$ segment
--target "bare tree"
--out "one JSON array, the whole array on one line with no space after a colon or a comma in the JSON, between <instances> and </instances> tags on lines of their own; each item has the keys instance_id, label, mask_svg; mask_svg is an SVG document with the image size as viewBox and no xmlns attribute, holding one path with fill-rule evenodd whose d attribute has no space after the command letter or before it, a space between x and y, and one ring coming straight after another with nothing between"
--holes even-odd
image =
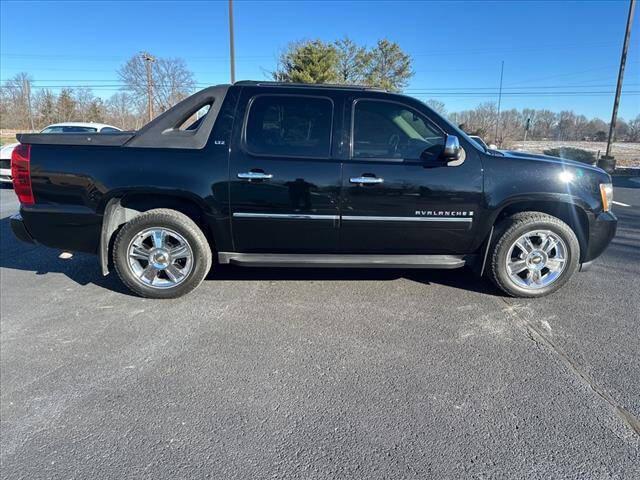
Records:
<instances>
[{"instance_id":1,"label":"bare tree","mask_svg":"<svg viewBox=\"0 0 640 480\"><path fill-rule=\"evenodd\" d=\"M634 119L630 120L627 125L628 126L627 135L627 140L631 142L636 142L640 141L640 115L637 115Z\"/></svg>"},{"instance_id":2,"label":"bare tree","mask_svg":"<svg viewBox=\"0 0 640 480\"><path fill-rule=\"evenodd\" d=\"M107 103L107 114L108 122L114 125L127 130L134 130L138 129L143 125L146 118L145 113L144 105L136 104L131 96L124 92L119 92L111 96Z\"/></svg>"},{"instance_id":3,"label":"bare tree","mask_svg":"<svg viewBox=\"0 0 640 480\"><path fill-rule=\"evenodd\" d=\"M495 102L487 102L480 105L474 109L456 113L454 118L456 123L462 126L463 130L468 134L477 135L481 137L488 137L489 133L495 130L495 125L497 114L497 106Z\"/></svg>"},{"instance_id":4,"label":"bare tree","mask_svg":"<svg viewBox=\"0 0 640 480\"><path fill-rule=\"evenodd\" d=\"M89 118L91 106L95 100L95 97L91 89L84 87L80 87L75 90L73 96L74 101L75 99L77 119L78 120L86 122Z\"/></svg>"},{"instance_id":5,"label":"bare tree","mask_svg":"<svg viewBox=\"0 0 640 480\"><path fill-rule=\"evenodd\" d=\"M539 139L547 139L552 138L553 134L553 130L557 122L557 116L554 112L545 109L537 111L532 136Z\"/></svg>"},{"instance_id":6,"label":"bare tree","mask_svg":"<svg viewBox=\"0 0 640 480\"><path fill-rule=\"evenodd\" d=\"M12 78L6 81L3 87L3 97L6 104L6 108L7 121L13 124L18 128L27 129L35 129L33 114L32 103L32 78L27 72L20 72Z\"/></svg>"},{"instance_id":7,"label":"bare tree","mask_svg":"<svg viewBox=\"0 0 640 480\"><path fill-rule=\"evenodd\" d=\"M430 99L426 101L426 103L430 108L439 114L445 116L447 115L447 113L444 102L434 99Z\"/></svg>"},{"instance_id":8,"label":"bare tree","mask_svg":"<svg viewBox=\"0 0 640 480\"><path fill-rule=\"evenodd\" d=\"M196 85L193 73L188 69L184 60L179 58L157 58L152 65L152 73L153 109L156 114L162 113L192 93ZM126 85L125 90L129 92L135 102L145 102L147 97L148 87L145 62L139 53L134 56L118 70L119 77Z\"/></svg>"},{"instance_id":9,"label":"bare tree","mask_svg":"<svg viewBox=\"0 0 640 480\"><path fill-rule=\"evenodd\" d=\"M36 122L38 129L44 128L46 126L56 122L57 118L56 105L57 100L55 95L48 89L42 89L35 94L34 103Z\"/></svg>"}]
</instances>

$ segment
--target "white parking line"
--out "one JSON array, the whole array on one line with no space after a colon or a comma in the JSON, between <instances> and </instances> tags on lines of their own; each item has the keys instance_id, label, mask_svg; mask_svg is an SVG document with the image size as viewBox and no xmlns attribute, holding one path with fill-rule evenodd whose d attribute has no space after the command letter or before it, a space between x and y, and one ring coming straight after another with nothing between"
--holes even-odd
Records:
<instances>
[{"instance_id":1,"label":"white parking line","mask_svg":"<svg viewBox=\"0 0 640 480\"><path fill-rule=\"evenodd\" d=\"M620 206L626 207L630 207L630 205L620 202L616 201L612 201L613 204Z\"/></svg>"}]
</instances>

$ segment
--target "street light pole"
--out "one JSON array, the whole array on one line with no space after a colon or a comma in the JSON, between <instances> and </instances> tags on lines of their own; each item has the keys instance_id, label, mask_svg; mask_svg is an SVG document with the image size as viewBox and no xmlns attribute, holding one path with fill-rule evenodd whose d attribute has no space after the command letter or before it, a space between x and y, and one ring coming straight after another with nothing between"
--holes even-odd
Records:
<instances>
[{"instance_id":1,"label":"street light pole","mask_svg":"<svg viewBox=\"0 0 640 480\"><path fill-rule=\"evenodd\" d=\"M617 116L621 93L628 49L636 0L630 0L630 2L625 34L621 56L617 85L613 108L605 156L602 158L606 163L609 170L615 170L615 161L611 155L611 147L615 134L615 129L617 120Z\"/></svg>"},{"instance_id":2,"label":"street light pole","mask_svg":"<svg viewBox=\"0 0 640 480\"><path fill-rule=\"evenodd\" d=\"M229 10L229 29L230 43L229 41L230 49L230 74L231 84L235 83L235 59L234 36L233 8L233 0L229 0L228 6Z\"/></svg>"},{"instance_id":3,"label":"street light pole","mask_svg":"<svg viewBox=\"0 0 640 480\"><path fill-rule=\"evenodd\" d=\"M145 61L146 76L147 82L147 105L148 121L153 120L153 91L152 68L151 64L155 62L156 58L144 51L141 55L143 60Z\"/></svg>"},{"instance_id":4,"label":"street light pole","mask_svg":"<svg viewBox=\"0 0 640 480\"><path fill-rule=\"evenodd\" d=\"M497 109L496 127L495 142L498 146L499 144L498 138L499 134L500 112L501 106L502 87L503 81L504 63L504 59L501 64L500 85L499 89L499 93Z\"/></svg>"}]
</instances>

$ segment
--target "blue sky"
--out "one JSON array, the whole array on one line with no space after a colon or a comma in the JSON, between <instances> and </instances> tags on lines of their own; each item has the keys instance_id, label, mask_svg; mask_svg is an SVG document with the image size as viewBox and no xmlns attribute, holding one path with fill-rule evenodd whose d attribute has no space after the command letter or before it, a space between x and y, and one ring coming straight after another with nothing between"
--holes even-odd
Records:
<instances>
[{"instance_id":1,"label":"blue sky","mask_svg":"<svg viewBox=\"0 0 640 480\"><path fill-rule=\"evenodd\" d=\"M382 36L397 42L413 57L415 74L406 92L423 99L439 98L451 112L466 109L497 98L501 60L505 61L503 108L548 108L554 110L571 109L579 113L609 120L628 6L627 0L568 2L443 2L323 1L261 2L235 1L237 79L265 79L265 72L273 68L278 54L291 40L320 38L329 41L347 35L358 43L372 45ZM39 86L94 85L94 93L106 98L118 90L117 68L134 53L145 49L157 56L183 57L201 85L229 82L227 2L50 1L44 2L2 1L0 5L0 77L3 81L20 71L28 71ZM636 9L632 36L620 113L624 119L640 114L640 88L640 8Z\"/></svg>"}]
</instances>

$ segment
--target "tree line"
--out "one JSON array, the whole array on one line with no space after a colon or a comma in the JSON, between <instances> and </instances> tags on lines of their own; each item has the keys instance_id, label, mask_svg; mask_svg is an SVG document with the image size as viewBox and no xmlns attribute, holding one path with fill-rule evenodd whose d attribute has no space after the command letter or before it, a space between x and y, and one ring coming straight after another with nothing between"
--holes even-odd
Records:
<instances>
[{"instance_id":1,"label":"tree line","mask_svg":"<svg viewBox=\"0 0 640 480\"><path fill-rule=\"evenodd\" d=\"M467 133L480 136L488 142L494 143L500 146L507 146L516 141L522 141L525 137L529 140L586 141L606 142L608 136L609 128L609 123L599 118L589 118L569 110L562 111L558 113L547 109L533 109L529 108L504 110L498 113L496 102L485 102L472 109L448 114L449 120L461 127ZM640 142L640 114L635 117L629 121L619 118L616 123L615 136L616 141ZM445 104L436 101L440 109L441 114ZM426 103L433 107L433 102Z\"/></svg>"},{"instance_id":2,"label":"tree line","mask_svg":"<svg viewBox=\"0 0 640 480\"><path fill-rule=\"evenodd\" d=\"M88 87L62 88L56 93L50 88L34 89L32 77L26 73L20 73L4 82L0 90L0 129L37 130L53 123L75 121L108 123L124 129L138 129L148 121L147 111L148 93L152 93L153 114L158 115L195 91L197 85L194 74L188 68L185 61L179 58L153 58L153 62L147 63L149 55L142 52L131 57L117 72L121 90L106 99L99 97ZM379 87L390 91L403 92L413 75L411 57L403 51L397 43L382 38L372 47L359 45L346 37L336 41L308 40L291 43L279 56L275 69L266 73L274 80L284 82L350 84ZM437 112L446 116L468 133L481 136L489 143L506 146L527 136L531 140L556 140L571 141L580 140L605 141L608 133L608 123L598 118L589 118L571 111L554 112L546 109L511 109L498 112L496 102L483 103L472 109L456 112L447 112L445 104L437 99L430 99L425 102ZM619 118L616 128L616 140L635 142L640 141L640 115L628 121Z\"/></svg>"}]
</instances>

